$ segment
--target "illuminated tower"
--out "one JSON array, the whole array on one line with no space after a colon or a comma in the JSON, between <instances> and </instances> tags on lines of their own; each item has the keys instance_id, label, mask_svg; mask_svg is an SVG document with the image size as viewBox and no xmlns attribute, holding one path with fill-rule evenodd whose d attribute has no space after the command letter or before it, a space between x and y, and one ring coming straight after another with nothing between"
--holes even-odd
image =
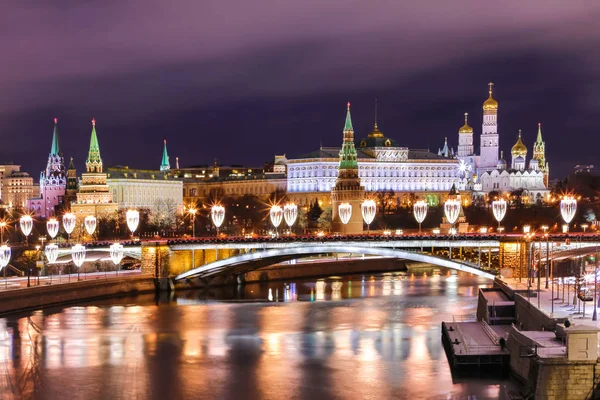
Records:
<instances>
[{"instance_id":1,"label":"illuminated tower","mask_svg":"<svg viewBox=\"0 0 600 400\"><path fill-rule=\"evenodd\" d=\"M364 198L365 190L361 184L358 172L357 153L354 144L354 132L351 119L350 108L350 103L348 102L346 119L343 134L343 143L340 152L340 158L338 175L335 185L332 190L332 231L347 234L363 233L363 223L361 209L361 204ZM339 205L346 202L352 206L352 213L348 224L343 224L339 216Z\"/></svg>"},{"instance_id":2,"label":"illuminated tower","mask_svg":"<svg viewBox=\"0 0 600 400\"><path fill-rule=\"evenodd\" d=\"M67 183L65 173L64 159L60 150L57 124L59 119L54 118L54 128L50 152L48 158L46 169L40 173L40 198L29 200L29 208L35 215L45 218L55 215L55 207L61 203L65 194Z\"/></svg>"},{"instance_id":3,"label":"illuminated tower","mask_svg":"<svg viewBox=\"0 0 600 400\"><path fill-rule=\"evenodd\" d=\"M536 141L533 146L533 154L532 158L538 161L538 167L540 171L544 174L544 185L548 188L549 171L549 167L548 163L545 158L545 142L542 140L541 123L538 123L538 132Z\"/></svg>"},{"instance_id":4,"label":"illuminated tower","mask_svg":"<svg viewBox=\"0 0 600 400\"><path fill-rule=\"evenodd\" d=\"M164 172L168 172L170 169L169 158L167 152L166 140L164 140L164 146L162 160L160 167L160 171Z\"/></svg>"},{"instance_id":5,"label":"illuminated tower","mask_svg":"<svg viewBox=\"0 0 600 400\"><path fill-rule=\"evenodd\" d=\"M499 147L499 138L497 126L497 122L498 103L493 97L492 91L493 89L493 83L489 82L489 97L483 104L483 121L480 148L480 152L479 169L483 171L494 169L498 163Z\"/></svg>"},{"instance_id":6,"label":"illuminated tower","mask_svg":"<svg viewBox=\"0 0 600 400\"><path fill-rule=\"evenodd\" d=\"M98 140L96 132L96 121L92 118L92 129L90 141L90 145L86 162L86 173L83 173L76 200L71 206L71 210L79 218L84 218L89 215L100 216L116 217L118 207L117 203L113 203L111 192L107 184L107 175L103 171L103 163L101 158Z\"/></svg>"},{"instance_id":7,"label":"illuminated tower","mask_svg":"<svg viewBox=\"0 0 600 400\"><path fill-rule=\"evenodd\" d=\"M465 119L465 123L459 130L459 139L457 153L459 157L469 156L473 154L474 150L473 141L473 129L468 123L468 113L464 114Z\"/></svg>"}]
</instances>

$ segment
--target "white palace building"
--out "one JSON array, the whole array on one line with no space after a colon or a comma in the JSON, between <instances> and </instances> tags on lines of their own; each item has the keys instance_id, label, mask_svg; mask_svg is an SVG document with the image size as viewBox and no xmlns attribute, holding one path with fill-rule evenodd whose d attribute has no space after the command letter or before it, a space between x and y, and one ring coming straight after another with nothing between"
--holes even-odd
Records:
<instances>
[{"instance_id":1,"label":"white palace building","mask_svg":"<svg viewBox=\"0 0 600 400\"><path fill-rule=\"evenodd\" d=\"M494 190L502 193L521 189L534 200L545 199L549 192L547 188L548 176L548 164L545 159L544 146L539 128L532 159L527 166L526 160L527 150L520 135L511 152L512 157L510 168L501 156L497 117L498 103L493 97L490 82L489 95L483 105L483 120L479 154L474 153L473 130L468 124L465 113L465 123L458 131L458 148L456 153L448 147L447 140L443 149L436 154L428 150L412 149L398 145L394 139L385 136L378 128L376 121L373 130L366 138L356 141L360 182L367 192L393 191L401 202L410 201L410 194L426 199L432 206L443 200L453 185L478 197ZM300 158L287 160L287 192L301 201L329 194L336 181L340 159L340 147L324 147Z\"/></svg>"}]
</instances>

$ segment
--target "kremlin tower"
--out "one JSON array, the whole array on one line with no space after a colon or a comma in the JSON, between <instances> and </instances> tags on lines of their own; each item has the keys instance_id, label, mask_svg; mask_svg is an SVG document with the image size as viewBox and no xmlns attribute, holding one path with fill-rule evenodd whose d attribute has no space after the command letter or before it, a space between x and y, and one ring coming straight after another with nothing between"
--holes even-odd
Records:
<instances>
[{"instance_id":1,"label":"kremlin tower","mask_svg":"<svg viewBox=\"0 0 600 400\"><path fill-rule=\"evenodd\" d=\"M533 146L533 156L532 158L538 161L538 167L540 171L544 174L544 182L547 188L548 187L549 173L549 167L548 163L545 158L545 142L542 140L541 123L538 123L538 130L537 137L536 141Z\"/></svg>"},{"instance_id":2,"label":"kremlin tower","mask_svg":"<svg viewBox=\"0 0 600 400\"><path fill-rule=\"evenodd\" d=\"M363 232L363 224L361 208L361 204L364 198L365 190L361 183L358 172L357 153L354 144L354 132L351 119L350 108L350 103L348 103L346 119L343 134L343 144L339 154L340 158L338 175L334 186L331 193L332 197L332 228L333 232L348 234L355 234ZM339 215L339 205L347 202L352 208L351 216L347 224L343 224Z\"/></svg>"},{"instance_id":3,"label":"kremlin tower","mask_svg":"<svg viewBox=\"0 0 600 400\"><path fill-rule=\"evenodd\" d=\"M164 146L162 160L160 167L160 171L162 172L166 172L170 171L170 167L169 158L167 151L166 140L164 140Z\"/></svg>"},{"instance_id":4,"label":"kremlin tower","mask_svg":"<svg viewBox=\"0 0 600 400\"><path fill-rule=\"evenodd\" d=\"M116 217L118 206L112 199L112 195L107 184L107 175L103 171L103 163L101 158L98 140L96 132L96 121L92 118L92 129L88 157L86 161L86 173L83 173L76 201L71 204L71 211L79 218L84 218L89 215L97 216L104 215L112 215Z\"/></svg>"},{"instance_id":5,"label":"kremlin tower","mask_svg":"<svg viewBox=\"0 0 600 400\"><path fill-rule=\"evenodd\" d=\"M57 124L59 119L54 118L54 128L50 152L48 158L46 169L40 173L40 198L29 200L29 209L38 217L46 218L55 215L55 207L62 203L65 193L67 184L65 170L64 159L60 150Z\"/></svg>"},{"instance_id":6,"label":"kremlin tower","mask_svg":"<svg viewBox=\"0 0 600 400\"><path fill-rule=\"evenodd\" d=\"M480 171L492 170L496 168L498 162L499 148L499 138L497 126L497 122L498 103L493 97L493 83L489 82L489 94L488 98L483 104L483 121L480 148L480 158L478 167Z\"/></svg>"}]
</instances>

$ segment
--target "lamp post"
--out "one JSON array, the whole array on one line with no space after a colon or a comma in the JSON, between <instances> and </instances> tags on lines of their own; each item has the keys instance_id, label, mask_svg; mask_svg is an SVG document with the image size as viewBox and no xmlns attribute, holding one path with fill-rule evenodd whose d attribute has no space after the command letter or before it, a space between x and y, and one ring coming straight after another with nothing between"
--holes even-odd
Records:
<instances>
[{"instance_id":1,"label":"lamp post","mask_svg":"<svg viewBox=\"0 0 600 400\"><path fill-rule=\"evenodd\" d=\"M86 253L86 247L80 244L75 244L77 245L72 246L72 259L78 269L78 282L80 279L80 268L82 265L85 259Z\"/></svg>"},{"instance_id":2,"label":"lamp post","mask_svg":"<svg viewBox=\"0 0 600 400\"><path fill-rule=\"evenodd\" d=\"M84 221L84 225L86 230L90 237L90 240L93 240L93 235L96 228L97 222L97 220L95 216L90 215L85 217Z\"/></svg>"},{"instance_id":3,"label":"lamp post","mask_svg":"<svg viewBox=\"0 0 600 400\"><path fill-rule=\"evenodd\" d=\"M275 234L277 237L278 233L278 227L281 223L283 219L283 212L282 208L278 205L272 205L269 213L271 222L275 229Z\"/></svg>"},{"instance_id":4,"label":"lamp post","mask_svg":"<svg viewBox=\"0 0 600 400\"><path fill-rule=\"evenodd\" d=\"M225 212L225 208L221 205L216 204L211 207L211 217L212 221L216 228L217 234L217 238L219 234L219 229L221 226L224 220Z\"/></svg>"},{"instance_id":5,"label":"lamp post","mask_svg":"<svg viewBox=\"0 0 600 400\"><path fill-rule=\"evenodd\" d=\"M118 276L119 267L124 255L124 249L122 244L118 243L113 243L110 247L110 256L113 263L115 264L116 268L116 275Z\"/></svg>"},{"instance_id":6,"label":"lamp post","mask_svg":"<svg viewBox=\"0 0 600 400\"><path fill-rule=\"evenodd\" d=\"M428 210L428 205L425 201L421 200L419 200L414 203L413 208L413 213L415 218L419 225L419 234L421 234L421 231L422 223L426 217Z\"/></svg>"},{"instance_id":7,"label":"lamp post","mask_svg":"<svg viewBox=\"0 0 600 400\"><path fill-rule=\"evenodd\" d=\"M594 258L595 263L594 276L594 300L593 305L594 303L594 308L592 318L593 321L597 321L597 309L598 305L597 300L597 285L598 265L598 261L595 253Z\"/></svg>"},{"instance_id":8,"label":"lamp post","mask_svg":"<svg viewBox=\"0 0 600 400\"><path fill-rule=\"evenodd\" d=\"M345 225L348 223L351 217L352 213L352 205L346 202L338 205L338 211L341 222Z\"/></svg>"},{"instance_id":9,"label":"lamp post","mask_svg":"<svg viewBox=\"0 0 600 400\"><path fill-rule=\"evenodd\" d=\"M68 236L68 242L70 242L70 234L74 231L76 224L76 216L73 214L69 212L70 213L65 213L62 218L63 224L63 226Z\"/></svg>"},{"instance_id":10,"label":"lamp post","mask_svg":"<svg viewBox=\"0 0 600 400\"><path fill-rule=\"evenodd\" d=\"M134 209L129 209L126 213L126 219L127 225L130 231L131 231L132 241L133 241L134 232L135 232L138 227L139 223L139 211L138 211Z\"/></svg>"},{"instance_id":11,"label":"lamp post","mask_svg":"<svg viewBox=\"0 0 600 400\"><path fill-rule=\"evenodd\" d=\"M192 220L192 238L195 238L195 216L197 212L197 209L193 207L190 207L188 210L188 214L191 216Z\"/></svg>"},{"instance_id":12,"label":"lamp post","mask_svg":"<svg viewBox=\"0 0 600 400\"><path fill-rule=\"evenodd\" d=\"M364 222L368 225L368 234L370 231L370 225L373 221L375 217L377 208L375 200L369 199L365 199L361 204L361 211Z\"/></svg>"},{"instance_id":13,"label":"lamp post","mask_svg":"<svg viewBox=\"0 0 600 400\"><path fill-rule=\"evenodd\" d=\"M52 243L53 244L50 244L46 245L44 252L49 265L50 264L55 263L58 257L58 247L57 245ZM50 284L52 280L52 275L50 275Z\"/></svg>"},{"instance_id":14,"label":"lamp post","mask_svg":"<svg viewBox=\"0 0 600 400\"><path fill-rule=\"evenodd\" d=\"M286 204L285 204L283 209L284 217L285 221L288 226L290 230L290 235L291 233L291 229L297 218L298 212L298 208L296 204L294 203L288 203Z\"/></svg>"},{"instance_id":15,"label":"lamp post","mask_svg":"<svg viewBox=\"0 0 600 400\"><path fill-rule=\"evenodd\" d=\"M0 244L4 244L3 235L4 230L7 225L7 222L5 221L0 221Z\"/></svg>"},{"instance_id":16,"label":"lamp post","mask_svg":"<svg viewBox=\"0 0 600 400\"><path fill-rule=\"evenodd\" d=\"M11 254L11 248L6 245L2 244L0 247L0 267L3 271L4 278L5 282L5 287L7 290L6 268L10 260Z\"/></svg>"},{"instance_id":17,"label":"lamp post","mask_svg":"<svg viewBox=\"0 0 600 400\"><path fill-rule=\"evenodd\" d=\"M23 215L20 219L20 228L26 240L26 246L28 246L28 237L32 230L33 226L33 220L31 216L29 215Z\"/></svg>"},{"instance_id":18,"label":"lamp post","mask_svg":"<svg viewBox=\"0 0 600 400\"><path fill-rule=\"evenodd\" d=\"M501 221L502 221L506 214L507 208L507 201L502 198L499 199L492 202L492 208L493 214L498 223L498 229L499 231Z\"/></svg>"},{"instance_id":19,"label":"lamp post","mask_svg":"<svg viewBox=\"0 0 600 400\"><path fill-rule=\"evenodd\" d=\"M37 245L35 246L36 250L36 261L37 281L37 285L38 287L40 283L40 279L41 269L38 269L38 262L41 261L42 263L42 270L43 268L43 259L41 260L40 261L41 257L40 251L41 247L40 245Z\"/></svg>"},{"instance_id":20,"label":"lamp post","mask_svg":"<svg viewBox=\"0 0 600 400\"><path fill-rule=\"evenodd\" d=\"M573 219L575 215L577 207L577 200L572 196L565 196L560 203L560 209L562 217L567 227L566 228L567 234L569 230L569 224Z\"/></svg>"},{"instance_id":21,"label":"lamp post","mask_svg":"<svg viewBox=\"0 0 600 400\"><path fill-rule=\"evenodd\" d=\"M454 224L457 220L461 210L461 204L460 200L456 199L447 199L444 204L444 212L447 220L451 226L449 233L454 237L456 231L454 228ZM450 259L452 259L452 247L450 245L449 252Z\"/></svg>"}]
</instances>

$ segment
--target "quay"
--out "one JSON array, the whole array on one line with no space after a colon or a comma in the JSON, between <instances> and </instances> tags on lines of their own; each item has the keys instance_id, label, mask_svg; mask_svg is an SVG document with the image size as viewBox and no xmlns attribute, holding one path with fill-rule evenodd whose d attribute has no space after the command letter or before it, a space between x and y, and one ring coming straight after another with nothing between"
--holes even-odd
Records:
<instances>
[{"instance_id":1,"label":"quay","mask_svg":"<svg viewBox=\"0 0 600 400\"><path fill-rule=\"evenodd\" d=\"M475 370L481 372L491 369L503 374L509 372L511 376L522 383L523 389L512 397L523 399L574 400L600 398L600 357L598 336L600 332L600 322L592 320L592 307L588 306L588 313L584 315L585 301L577 300L577 296L564 298L557 288L534 290L516 279L504 279L496 278L492 288L479 288L477 315L456 317L452 321L442 322L442 339L451 367L457 373Z\"/></svg>"}]
</instances>

